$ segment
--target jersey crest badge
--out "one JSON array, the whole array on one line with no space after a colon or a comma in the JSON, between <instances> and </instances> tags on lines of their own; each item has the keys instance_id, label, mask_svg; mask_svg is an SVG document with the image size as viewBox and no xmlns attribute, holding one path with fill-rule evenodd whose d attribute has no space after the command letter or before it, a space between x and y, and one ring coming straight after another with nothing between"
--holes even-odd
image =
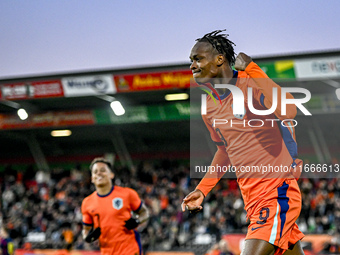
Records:
<instances>
[{"instance_id":1,"label":"jersey crest badge","mask_svg":"<svg viewBox=\"0 0 340 255\"><path fill-rule=\"evenodd\" d=\"M123 200L120 198L114 198L112 201L113 208L118 209L116 210L120 210L123 206Z\"/></svg>"},{"instance_id":2,"label":"jersey crest badge","mask_svg":"<svg viewBox=\"0 0 340 255\"><path fill-rule=\"evenodd\" d=\"M244 107L244 113L242 114L234 114L234 117L238 119L241 119L241 121L244 117L246 113L246 109ZM232 110L233 108L233 103L232 105Z\"/></svg>"}]
</instances>

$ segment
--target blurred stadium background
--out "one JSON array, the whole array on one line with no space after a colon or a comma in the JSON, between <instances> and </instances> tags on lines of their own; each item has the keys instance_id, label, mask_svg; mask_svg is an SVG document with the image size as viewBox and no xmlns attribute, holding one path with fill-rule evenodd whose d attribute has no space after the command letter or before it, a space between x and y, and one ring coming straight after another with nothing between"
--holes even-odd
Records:
<instances>
[{"instance_id":1,"label":"blurred stadium background","mask_svg":"<svg viewBox=\"0 0 340 255\"><path fill-rule=\"evenodd\" d=\"M228 249L234 254L239 254L247 226L243 204L236 181L232 179L223 180L215 187L215 191L206 198L203 212L193 217L180 211L180 204L183 197L196 186L199 180L190 178L190 105L189 91L191 74L188 62L169 66L152 66L129 69L101 70L79 73L67 73L35 77L21 77L0 81L1 88L0 103L0 148L1 222L8 228L17 254L33 253L46 254L72 253L77 254L98 254L98 244L85 244L81 237L81 218L80 207L82 199L93 191L88 166L93 157L104 156L114 162L116 175L115 184L135 188L151 212L149 223L141 230L144 254L213 254L215 248ZM323 164L335 170L340 158L340 50L253 58L280 86L307 88L313 96L306 106L314 116L308 117L299 112L296 130L299 155L307 164ZM306 236L303 243L307 254L340 254L340 185L339 172L309 173L299 180L303 196L303 207L298 223ZM109 105L114 101L119 101L125 110L125 114L117 116ZM56 137L51 135L53 130L68 130L69 136ZM16 112L22 108L28 113L28 119L21 120ZM213 150L201 156L204 160L211 161ZM203 135L201 139L207 143L207 149L211 146L208 135ZM72 247L69 251L63 249Z\"/></svg>"}]
</instances>

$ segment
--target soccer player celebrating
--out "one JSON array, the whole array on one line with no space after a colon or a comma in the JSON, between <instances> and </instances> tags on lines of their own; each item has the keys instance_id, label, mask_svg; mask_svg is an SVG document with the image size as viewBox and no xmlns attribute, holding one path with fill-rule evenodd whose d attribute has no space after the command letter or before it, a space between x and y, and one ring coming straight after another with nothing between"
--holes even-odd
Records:
<instances>
[{"instance_id":1,"label":"soccer player celebrating","mask_svg":"<svg viewBox=\"0 0 340 255\"><path fill-rule=\"evenodd\" d=\"M293 254L304 254L300 242L304 236L295 222L301 212L301 194L294 173L300 173L297 169L303 162L297 158L297 148L294 129L293 125L284 125L273 120L293 119L297 111L295 105L291 104L287 106L287 115L281 115L281 88L268 77L248 55L241 53L235 58L233 44L220 30L202 36L192 48L190 58L192 63L190 67L194 78L197 83L209 87L214 91L213 85L220 84L232 84L242 91L245 99L245 114L233 114L233 97L230 90L218 88L213 96L221 102L216 105L210 96L206 101L206 114L201 115L217 147L211 166L235 166L238 182L250 223L242 255ZM183 199L182 211L196 212L202 209L202 203L205 197L217 183L223 175L212 171L207 173L195 189ZM273 103L273 89L277 89L278 101L276 110L271 114L266 116L253 114L248 107L248 88L253 88L251 96L253 107L258 110L270 110ZM265 166L273 168L279 167L290 170L272 173L244 173L241 169L251 169L252 166ZM215 125L214 119L220 119L235 123L235 125ZM261 125L242 125L252 119L262 120ZM293 99L292 95L287 93L286 98ZM272 123L264 120L273 119ZM233 64L236 70L231 69Z\"/></svg>"},{"instance_id":2,"label":"soccer player celebrating","mask_svg":"<svg viewBox=\"0 0 340 255\"><path fill-rule=\"evenodd\" d=\"M99 239L101 254L108 255L141 255L141 244L139 235L135 228L140 224L148 220L149 214L145 205L143 204L136 191L130 188L117 186L112 184L112 180L114 176L111 165L108 161L103 158L95 158L90 165L91 175L91 180L97 190L84 199L82 203L81 209L83 216L83 237L86 242L92 242ZM136 216L132 218L132 211Z\"/></svg>"}]
</instances>

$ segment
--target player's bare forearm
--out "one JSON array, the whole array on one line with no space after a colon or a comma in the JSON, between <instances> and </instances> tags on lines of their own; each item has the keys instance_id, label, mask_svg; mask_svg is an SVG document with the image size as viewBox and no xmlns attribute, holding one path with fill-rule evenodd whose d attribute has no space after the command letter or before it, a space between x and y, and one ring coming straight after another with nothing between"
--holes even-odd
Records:
<instances>
[{"instance_id":1,"label":"player's bare forearm","mask_svg":"<svg viewBox=\"0 0 340 255\"><path fill-rule=\"evenodd\" d=\"M84 226L86 225L83 226L82 235L83 239L85 239L89 233L92 228L91 226Z\"/></svg>"},{"instance_id":2,"label":"player's bare forearm","mask_svg":"<svg viewBox=\"0 0 340 255\"><path fill-rule=\"evenodd\" d=\"M138 216L138 219L139 223L143 223L147 221L149 218L149 212L147 208L143 203L141 207L141 209L137 212Z\"/></svg>"}]
</instances>

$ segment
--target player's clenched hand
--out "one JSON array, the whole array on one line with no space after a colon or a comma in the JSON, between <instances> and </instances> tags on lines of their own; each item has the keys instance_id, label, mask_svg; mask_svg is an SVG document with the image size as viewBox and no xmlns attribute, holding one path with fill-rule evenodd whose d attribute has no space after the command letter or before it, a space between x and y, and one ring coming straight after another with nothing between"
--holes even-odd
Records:
<instances>
[{"instance_id":1,"label":"player's clenched hand","mask_svg":"<svg viewBox=\"0 0 340 255\"><path fill-rule=\"evenodd\" d=\"M201 205L204 199L204 194L199 190L195 190L190 193L184 198L181 206L183 212L187 209L189 212L194 213L201 211L203 208Z\"/></svg>"},{"instance_id":2,"label":"player's clenched hand","mask_svg":"<svg viewBox=\"0 0 340 255\"><path fill-rule=\"evenodd\" d=\"M139 224L139 223L138 219L132 218L132 217L126 221L125 222L125 227L130 230L135 229Z\"/></svg>"},{"instance_id":3,"label":"player's clenched hand","mask_svg":"<svg viewBox=\"0 0 340 255\"><path fill-rule=\"evenodd\" d=\"M244 71L246 68L252 61L251 57L242 52L238 54L235 60L235 64L234 67L235 69L240 71Z\"/></svg>"}]
</instances>

